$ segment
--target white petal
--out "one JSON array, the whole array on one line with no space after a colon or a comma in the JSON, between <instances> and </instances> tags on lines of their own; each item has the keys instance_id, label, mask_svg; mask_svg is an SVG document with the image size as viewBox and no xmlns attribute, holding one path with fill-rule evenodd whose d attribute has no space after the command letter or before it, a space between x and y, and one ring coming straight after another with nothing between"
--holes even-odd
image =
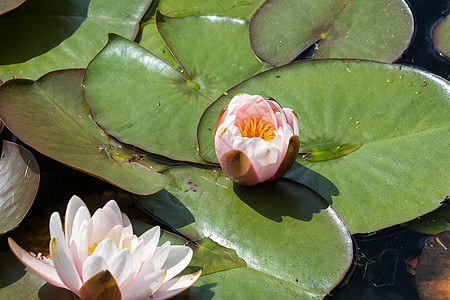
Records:
<instances>
[{"instance_id":1,"label":"white petal","mask_svg":"<svg viewBox=\"0 0 450 300\"><path fill-rule=\"evenodd\" d=\"M112 209L115 213L118 219L122 220L121 210L120 209L116 201L115 200L111 200L107 202L104 207L105 208L107 207ZM121 225L123 225L122 223Z\"/></svg>"},{"instance_id":2,"label":"white petal","mask_svg":"<svg viewBox=\"0 0 450 300\"><path fill-rule=\"evenodd\" d=\"M134 277L135 273L134 272L132 254L127 250L121 250L112 257L108 262L109 270L113 276L116 281L117 285L120 287L127 285Z\"/></svg>"},{"instance_id":3,"label":"white petal","mask_svg":"<svg viewBox=\"0 0 450 300\"><path fill-rule=\"evenodd\" d=\"M122 225L117 225L111 229L111 231L103 238L105 239L109 238L113 240L117 248L122 248L122 239L123 229Z\"/></svg>"},{"instance_id":4,"label":"white petal","mask_svg":"<svg viewBox=\"0 0 450 300\"><path fill-rule=\"evenodd\" d=\"M93 229L94 232L98 233L99 239L101 239L93 242L95 243L99 243L111 230L114 226L111 224L107 214L104 210L98 208L92 217Z\"/></svg>"},{"instance_id":5,"label":"white petal","mask_svg":"<svg viewBox=\"0 0 450 300\"><path fill-rule=\"evenodd\" d=\"M106 238L98 244L98 245L94 250L92 254L93 255L101 256L102 257L107 261L109 261L118 251L118 250L114 241L110 238Z\"/></svg>"},{"instance_id":6,"label":"white petal","mask_svg":"<svg viewBox=\"0 0 450 300\"><path fill-rule=\"evenodd\" d=\"M161 269L162 266L166 260L169 254L170 250L170 242L168 241L161 246L157 248L153 257L149 258L142 264L141 268L135 278L135 280L139 280L147 275L152 273Z\"/></svg>"},{"instance_id":7,"label":"white petal","mask_svg":"<svg viewBox=\"0 0 450 300\"><path fill-rule=\"evenodd\" d=\"M72 259L74 262L78 272L80 275L82 272L82 267L83 263L89 254L89 229L90 231L89 224L89 220L84 220L77 230L74 230L72 235L70 247L71 251L70 252L72 255Z\"/></svg>"},{"instance_id":8,"label":"white petal","mask_svg":"<svg viewBox=\"0 0 450 300\"><path fill-rule=\"evenodd\" d=\"M49 228L50 230L50 234L51 238L56 237L61 240L61 239L65 239L64 233L62 229L62 224L60 216L58 212L53 212L50 218Z\"/></svg>"},{"instance_id":9,"label":"white petal","mask_svg":"<svg viewBox=\"0 0 450 300\"><path fill-rule=\"evenodd\" d=\"M160 236L160 226L156 226L148 230L139 237L139 239L143 240L144 244L145 252L143 256L143 259L147 259L152 257L153 256L158 244Z\"/></svg>"},{"instance_id":10,"label":"white petal","mask_svg":"<svg viewBox=\"0 0 450 300\"><path fill-rule=\"evenodd\" d=\"M58 275L67 288L74 292L78 292L82 285L81 280L73 262L68 256L66 252L62 246L62 244L67 242L65 240L61 241L56 237L53 237L50 243L50 251L53 262Z\"/></svg>"},{"instance_id":11,"label":"white petal","mask_svg":"<svg viewBox=\"0 0 450 300\"><path fill-rule=\"evenodd\" d=\"M167 270L166 281L172 278L185 269L188 264L189 264L191 260L193 255L193 251L190 247L186 246L179 245L175 245L170 247L169 255L162 267L162 268Z\"/></svg>"},{"instance_id":12,"label":"white petal","mask_svg":"<svg viewBox=\"0 0 450 300\"><path fill-rule=\"evenodd\" d=\"M12 251L21 262L28 268L36 274L51 284L63 288L67 288L59 277L57 273L55 268L40 260L32 256L26 251L15 243L11 238L8 238L8 242L10 247Z\"/></svg>"},{"instance_id":13,"label":"white petal","mask_svg":"<svg viewBox=\"0 0 450 300\"><path fill-rule=\"evenodd\" d=\"M138 240L137 244L131 250L131 252L133 259L134 273L136 274L139 270L142 264L145 252L144 241L142 240Z\"/></svg>"},{"instance_id":14,"label":"white petal","mask_svg":"<svg viewBox=\"0 0 450 300\"><path fill-rule=\"evenodd\" d=\"M106 216L107 216L112 227L116 226L117 225L123 225L122 216L120 215L118 216L116 212L116 211L109 207L105 207L102 209Z\"/></svg>"},{"instance_id":15,"label":"white petal","mask_svg":"<svg viewBox=\"0 0 450 300\"><path fill-rule=\"evenodd\" d=\"M123 300L136 300L145 299L154 293L162 284L166 274L165 270L160 270L144 277L139 280L135 280L129 285L121 290Z\"/></svg>"},{"instance_id":16,"label":"white petal","mask_svg":"<svg viewBox=\"0 0 450 300\"><path fill-rule=\"evenodd\" d=\"M77 211L80 207L85 207L87 210L87 208L84 202L78 197L74 195L70 200L67 206L65 216L65 227L66 241L69 243L72 233L73 223L75 215Z\"/></svg>"},{"instance_id":17,"label":"white petal","mask_svg":"<svg viewBox=\"0 0 450 300\"><path fill-rule=\"evenodd\" d=\"M96 275L100 271L108 269L108 265L106 261L103 257L95 255L90 255L85 261L83 265L82 271L82 275L83 281L84 282L88 281L92 276Z\"/></svg>"},{"instance_id":18,"label":"white petal","mask_svg":"<svg viewBox=\"0 0 450 300\"><path fill-rule=\"evenodd\" d=\"M191 274L185 275L171 279L161 285L157 291L151 296L153 300L159 299L157 300L167 299L171 298L179 294L194 284L199 278L202 272L200 269L199 271Z\"/></svg>"},{"instance_id":19,"label":"white petal","mask_svg":"<svg viewBox=\"0 0 450 300\"><path fill-rule=\"evenodd\" d=\"M133 235L131 235L124 239L123 238L122 244L122 248L125 249L125 248L131 251L138 244L138 240L137 236Z\"/></svg>"},{"instance_id":20,"label":"white petal","mask_svg":"<svg viewBox=\"0 0 450 300\"><path fill-rule=\"evenodd\" d=\"M68 239L69 243L76 237L80 236L81 224L84 222L88 222L89 225L88 232L82 234L89 234L88 238L89 240L92 233L91 217L88 208L84 206L83 206L79 208L75 214L73 222L73 226L71 229L72 234L71 235L70 239Z\"/></svg>"},{"instance_id":21,"label":"white petal","mask_svg":"<svg viewBox=\"0 0 450 300\"><path fill-rule=\"evenodd\" d=\"M169 240L162 245L156 249L154 256L152 257L152 261L156 270L157 270L161 269L166 260L169 255L170 251L170 246L171 244Z\"/></svg>"},{"instance_id":22,"label":"white petal","mask_svg":"<svg viewBox=\"0 0 450 300\"><path fill-rule=\"evenodd\" d=\"M133 229L130 220L126 214L122 213L123 229L123 238L125 238L129 236L133 235Z\"/></svg>"}]
</instances>

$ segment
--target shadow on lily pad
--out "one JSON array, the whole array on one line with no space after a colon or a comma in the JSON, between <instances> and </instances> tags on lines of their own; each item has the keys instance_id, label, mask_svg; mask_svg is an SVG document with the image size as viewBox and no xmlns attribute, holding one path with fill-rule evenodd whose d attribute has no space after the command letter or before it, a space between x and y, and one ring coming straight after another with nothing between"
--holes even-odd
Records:
<instances>
[{"instance_id":1,"label":"shadow on lily pad","mask_svg":"<svg viewBox=\"0 0 450 300\"><path fill-rule=\"evenodd\" d=\"M295 162L291 168L282 178L287 178L300 183L312 189L318 193L327 200L327 202L333 205L332 197L338 196L339 192L338 188L328 179L320 174L306 167L299 163Z\"/></svg>"},{"instance_id":2,"label":"shadow on lily pad","mask_svg":"<svg viewBox=\"0 0 450 300\"><path fill-rule=\"evenodd\" d=\"M86 18L90 0L73 1L67 0L28 0L25 4L3 15L0 21L0 42L2 46L0 49L0 65L10 64L24 62L34 57L45 53L57 46L72 35L81 25Z\"/></svg>"},{"instance_id":3,"label":"shadow on lily pad","mask_svg":"<svg viewBox=\"0 0 450 300\"><path fill-rule=\"evenodd\" d=\"M233 188L237 196L250 207L265 217L277 222L282 222L285 215L302 221L310 221L315 213L319 213L323 209L327 209L329 205L325 199L315 192L307 187L291 180L281 178L276 181L249 187L244 186L234 183Z\"/></svg>"}]
</instances>

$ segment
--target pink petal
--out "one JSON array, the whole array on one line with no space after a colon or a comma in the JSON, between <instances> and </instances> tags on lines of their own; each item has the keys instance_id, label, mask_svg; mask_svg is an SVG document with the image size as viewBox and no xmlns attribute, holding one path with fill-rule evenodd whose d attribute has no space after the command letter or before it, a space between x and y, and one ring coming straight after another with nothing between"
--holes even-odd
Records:
<instances>
[{"instance_id":1,"label":"pink petal","mask_svg":"<svg viewBox=\"0 0 450 300\"><path fill-rule=\"evenodd\" d=\"M8 242L10 247L12 251L19 260L28 268L40 277L47 281L49 283L53 285L58 287L67 288L61 280L58 275L55 268L40 260L32 256L26 251L22 248L10 238L8 238Z\"/></svg>"},{"instance_id":2,"label":"pink petal","mask_svg":"<svg viewBox=\"0 0 450 300\"><path fill-rule=\"evenodd\" d=\"M83 282L85 282L89 280L92 276L96 275L100 271L108 269L108 265L106 261L103 257L95 255L90 255L85 261L82 268L82 276Z\"/></svg>"},{"instance_id":3,"label":"pink petal","mask_svg":"<svg viewBox=\"0 0 450 300\"><path fill-rule=\"evenodd\" d=\"M162 268L167 270L167 273L165 281L172 278L178 274L187 267L191 260L193 255L193 251L190 247L186 246L179 245L175 245L170 247L169 255L162 267Z\"/></svg>"},{"instance_id":4,"label":"pink petal","mask_svg":"<svg viewBox=\"0 0 450 300\"><path fill-rule=\"evenodd\" d=\"M299 136L299 121L297 116L293 110L289 108L284 108L283 110L286 116L287 122L292 129L293 130L293 134Z\"/></svg>"},{"instance_id":5,"label":"pink petal","mask_svg":"<svg viewBox=\"0 0 450 300\"><path fill-rule=\"evenodd\" d=\"M185 275L178 277L176 277L162 284L156 292L152 296L152 300L168 299L173 297L179 294L187 289L193 285L199 278L203 270L200 270L191 274Z\"/></svg>"},{"instance_id":6,"label":"pink petal","mask_svg":"<svg viewBox=\"0 0 450 300\"><path fill-rule=\"evenodd\" d=\"M133 281L131 284L121 290L122 294L122 300L132 300L145 299L154 293L162 284L166 274L166 270L160 270L150 274L138 280Z\"/></svg>"},{"instance_id":7,"label":"pink petal","mask_svg":"<svg viewBox=\"0 0 450 300\"><path fill-rule=\"evenodd\" d=\"M59 241L57 237L53 237L50 243L50 251L53 262L60 279L64 283L67 288L74 292L78 292L82 285L82 283L74 264L64 249L62 244L67 242L64 239L63 242Z\"/></svg>"},{"instance_id":8,"label":"pink petal","mask_svg":"<svg viewBox=\"0 0 450 300\"><path fill-rule=\"evenodd\" d=\"M72 233L73 224L74 218L76 213L80 207L85 207L87 210L87 208L84 202L78 197L74 195L70 200L67 206L65 216L65 227L66 241L69 243Z\"/></svg>"}]
</instances>

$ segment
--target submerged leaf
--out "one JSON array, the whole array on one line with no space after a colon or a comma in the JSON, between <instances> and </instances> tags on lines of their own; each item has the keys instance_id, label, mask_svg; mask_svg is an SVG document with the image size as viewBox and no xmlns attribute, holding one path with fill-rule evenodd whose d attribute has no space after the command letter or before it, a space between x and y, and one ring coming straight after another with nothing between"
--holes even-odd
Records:
<instances>
[{"instance_id":1,"label":"submerged leaf","mask_svg":"<svg viewBox=\"0 0 450 300\"><path fill-rule=\"evenodd\" d=\"M450 299L450 231L445 231L429 239L425 248L419 258L416 269L416 279L417 287L421 299Z\"/></svg>"},{"instance_id":2,"label":"submerged leaf","mask_svg":"<svg viewBox=\"0 0 450 300\"><path fill-rule=\"evenodd\" d=\"M0 3L0 15L1 15L10 11L18 7L27 0L2 0Z\"/></svg>"},{"instance_id":3,"label":"submerged leaf","mask_svg":"<svg viewBox=\"0 0 450 300\"><path fill-rule=\"evenodd\" d=\"M30 151L19 145L11 142L3 141L3 151L0 158L0 235L18 226L27 213L33 202L39 186L40 174L39 167L36 160Z\"/></svg>"}]
</instances>

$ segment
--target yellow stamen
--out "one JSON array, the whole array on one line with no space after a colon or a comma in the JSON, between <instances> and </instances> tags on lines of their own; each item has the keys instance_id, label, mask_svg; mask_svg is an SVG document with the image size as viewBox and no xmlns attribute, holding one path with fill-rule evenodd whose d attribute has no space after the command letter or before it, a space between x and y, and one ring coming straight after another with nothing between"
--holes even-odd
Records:
<instances>
[{"instance_id":1,"label":"yellow stamen","mask_svg":"<svg viewBox=\"0 0 450 300\"><path fill-rule=\"evenodd\" d=\"M92 254L97 246L98 245L94 243L93 247L89 247L88 250L88 255L92 255Z\"/></svg>"},{"instance_id":2,"label":"yellow stamen","mask_svg":"<svg viewBox=\"0 0 450 300\"><path fill-rule=\"evenodd\" d=\"M275 128L271 123L265 124L264 120L257 121L255 116L248 118L244 121L244 125L238 122L235 122L241 133L242 137L249 137L247 138L259 137L269 142L276 136L274 132Z\"/></svg>"}]
</instances>

